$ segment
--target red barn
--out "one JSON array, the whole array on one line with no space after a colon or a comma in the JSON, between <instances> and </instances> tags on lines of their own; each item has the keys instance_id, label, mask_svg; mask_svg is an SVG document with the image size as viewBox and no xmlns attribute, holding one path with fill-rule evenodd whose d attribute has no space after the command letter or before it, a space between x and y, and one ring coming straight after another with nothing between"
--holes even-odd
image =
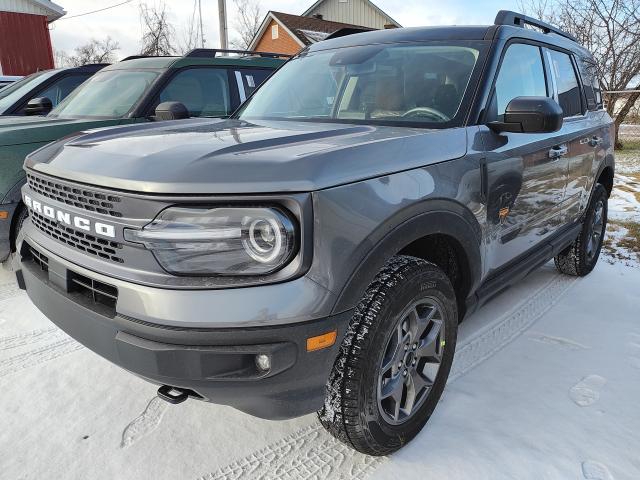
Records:
<instances>
[{"instance_id":1,"label":"red barn","mask_svg":"<svg viewBox=\"0 0 640 480\"><path fill-rule=\"evenodd\" d=\"M0 75L27 75L40 70L54 68L53 52L48 25L66 14L63 8L48 0L0 0Z\"/></svg>"}]
</instances>

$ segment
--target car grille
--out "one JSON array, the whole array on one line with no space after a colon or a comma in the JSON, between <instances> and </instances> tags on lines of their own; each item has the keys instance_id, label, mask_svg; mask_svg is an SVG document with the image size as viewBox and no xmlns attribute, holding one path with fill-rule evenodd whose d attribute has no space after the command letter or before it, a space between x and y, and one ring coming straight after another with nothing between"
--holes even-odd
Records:
<instances>
[{"instance_id":1,"label":"car grille","mask_svg":"<svg viewBox=\"0 0 640 480\"><path fill-rule=\"evenodd\" d=\"M124 263L124 260L119 256L119 252L124 247L120 243L103 239L98 237L80 232L68 227L63 226L48 218L31 210L30 215L31 222L42 232L49 236L78 250L103 259L119 263Z\"/></svg>"},{"instance_id":2,"label":"car grille","mask_svg":"<svg viewBox=\"0 0 640 480\"><path fill-rule=\"evenodd\" d=\"M123 216L117 205L123 200L117 195L102 193L76 185L70 185L55 179L43 177L28 172L27 176L29 187L34 191L41 195L59 202L89 211L120 218Z\"/></svg>"}]
</instances>

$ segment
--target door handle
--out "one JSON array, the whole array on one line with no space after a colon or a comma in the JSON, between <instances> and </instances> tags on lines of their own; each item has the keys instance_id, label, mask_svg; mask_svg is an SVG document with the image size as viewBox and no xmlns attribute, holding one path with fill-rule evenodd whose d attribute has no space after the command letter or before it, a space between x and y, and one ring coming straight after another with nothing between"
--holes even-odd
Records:
<instances>
[{"instance_id":1,"label":"door handle","mask_svg":"<svg viewBox=\"0 0 640 480\"><path fill-rule=\"evenodd\" d=\"M603 139L596 136L593 136L589 141L589 145L593 147L596 147L602 144Z\"/></svg>"},{"instance_id":2,"label":"door handle","mask_svg":"<svg viewBox=\"0 0 640 480\"><path fill-rule=\"evenodd\" d=\"M549 151L549 158L553 159L557 159L566 155L567 155L568 151L568 147L565 145L561 145L559 146L555 146L551 149Z\"/></svg>"}]
</instances>

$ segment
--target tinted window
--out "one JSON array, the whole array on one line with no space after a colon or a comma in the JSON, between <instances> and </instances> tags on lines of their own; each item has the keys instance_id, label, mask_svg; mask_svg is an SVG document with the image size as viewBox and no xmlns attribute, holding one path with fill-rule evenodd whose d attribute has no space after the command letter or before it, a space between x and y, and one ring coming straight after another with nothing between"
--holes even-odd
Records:
<instances>
[{"instance_id":1,"label":"tinted window","mask_svg":"<svg viewBox=\"0 0 640 480\"><path fill-rule=\"evenodd\" d=\"M532 45L520 44L512 44L508 48L504 56L496 82L493 104L493 109L501 120L509 102L515 98L522 96L548 96L543 63L540 48Z\"/></svg>"},{"instance_id":2,"label":"tinted window","mask_svg":"<svg viewBox=\"0 0 640 480\"><path fill-rule=\"evenodd\" d=\"M588 57L582 57L579 61L585 94L587 101L587 108L592 111L602 108L602 98L597 66L594 60Z\"/></svg>"},{"instance_id":3,"label":"tinted window","mask_svg":"<svg viewBox=\"0 0 640 480\"><path fill-rule=\"evenodd\" d=\"M245 69L240 71L247 98L252 95L255 90L274 72L271 70L250 69Z\"/></svg>"},{"instance_id":4,"label":"tinted window","mask_svg":"<svg viewBox=\"0 0 640 480\"><path fill-rule=\"evenodd\" d=\"M213 117L229 115L232 111L229 87L228 74L226 69L203 68L192 68L180 72L172 78L170 82L162 91L159 98L159 103L170 101L184 103L192 117Z\"/></svg>"},{"instance_id":5,"label":"tinted window","mask_svg":"<svg viewBox=\"0 0 640 480\"><path fill-rule=\"evenodd\" d=\"M113 70L104 70L97 73L81 86L72 92L50 115L71 118L85 117L92 118L120 118L129 113L150 88L161 72L147 70L143 71Z\"/></svg>"},{"instance_id":6,"label":"tinted window","mask_svg":"<svg viewBox=\"0 0 640 480\"><path fill-rule=\"evenodd\" d=\"M56 81L44 90L37 92L36 96L49 98L51 100L54 107L56 106L87 79L92 75L89 74L67 76Z\"/></svg>"},{"instance_id":7,"label":"tinted window","mask_svg":"<svg viewBox=\"0 0 640 480\"><path fill-rule=\"evenodd\" d=\"M58 73L59 71L51 70L44 72L36 73L2 89L0 93L0 113L4 113L13 107L26 95L41 84Z\"/></svg>"},{"instance_id":8,"label":"tinted window","mask_svg":"<svg viewBox=\"0 0 640 480\"><path fill-rule=\"evenodd\" d=\"M450 45L434 42L434 44L406 45L402 44L354 46L335 50L314 52L290 61L268 80L268 87L258 90L239 115L244 119L283 119L317 121L337 121L347 123L378 123L389 124L418 123L436 128L453 125L481 52L470 41Z\"/></svg>"},{"instance_id":9,"label":"tinted window","mask_svg":"<svg viewBox=\"0 0 640 480\"><path fill-rule=\"evenodd\" d=\"M574 67L570 57L565 53L553 50L550 50L551 65L555 76L558 92L558 101L563 110L564 118L583 114L582 107L581 93L578 81Z\"/></svg>"}]
</instances>

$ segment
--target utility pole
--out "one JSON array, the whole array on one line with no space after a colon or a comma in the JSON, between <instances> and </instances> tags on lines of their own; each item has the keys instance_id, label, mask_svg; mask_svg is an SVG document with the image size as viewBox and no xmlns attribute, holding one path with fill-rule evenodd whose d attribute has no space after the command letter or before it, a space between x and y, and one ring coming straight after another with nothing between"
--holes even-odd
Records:
<instances>
[{"instance_id":1,"label":"utility pole","mask_svg":"<svg viewBox=\"0 0 640 480\"><path fill-rule=\"evenodd\" d=\"M198 0L199 16L199 26L200 30L201 46L203 49L205 46L205 42L203 30L203 24L202 9L201 0Z\"/></svg>"},{"instance_id":2,"label":"utility pole","mask_svg":"<svg viewBox=\"0 0 640 480\"><path fill-rule=\"evenodd\" d=\"M228 30L227 23L226 4L226 0L218 0L219 8L220 35L220 48L224 50L228 48Z\"/></svg>"}]
</instances>

